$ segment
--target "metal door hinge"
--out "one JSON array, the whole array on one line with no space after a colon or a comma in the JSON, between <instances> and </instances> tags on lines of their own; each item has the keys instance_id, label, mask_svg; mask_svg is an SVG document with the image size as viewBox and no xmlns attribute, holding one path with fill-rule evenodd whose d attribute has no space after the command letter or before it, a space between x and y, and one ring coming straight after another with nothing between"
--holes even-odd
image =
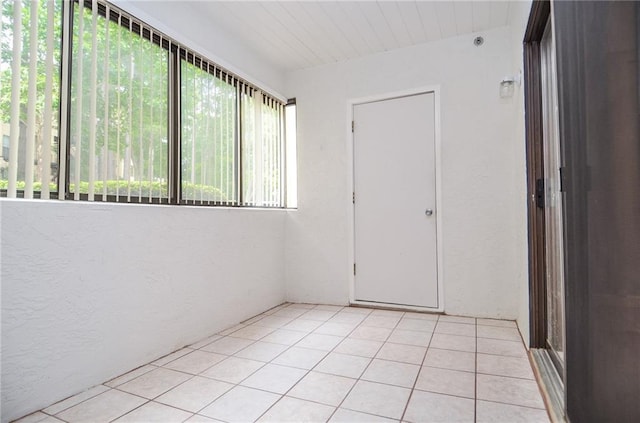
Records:
<instances>
[{"instance_id":1,"label":"metal door hinge","mask_svg":"<svg viewBox=\"0 0 640 423\"><path fill-rule=\"evenodd\" d=\"M353 192L352 195L352 201L354 205L355 203L355 192Z\"/></svg>"},{"instance_id":2,"label":"metal door hinge","mask_svg":"<svg viewBox=\"0 0 640 423\"><path fill-rule=\"evenodd\" d=\"M354 262L353 267L353 271L355 277L356 274L356 265Z\"/></svg>"},{"instance_id":3,"label":"metal door hinge","mask_svg":"<svg viewBox=\"0 0 640 423\"><path fill-rule=\"evenodd\" d=\"M353 119L352 121L352 125L351 126L352 132L353 134L354 130L355 125Z\"/></svg>"}]
</instances>

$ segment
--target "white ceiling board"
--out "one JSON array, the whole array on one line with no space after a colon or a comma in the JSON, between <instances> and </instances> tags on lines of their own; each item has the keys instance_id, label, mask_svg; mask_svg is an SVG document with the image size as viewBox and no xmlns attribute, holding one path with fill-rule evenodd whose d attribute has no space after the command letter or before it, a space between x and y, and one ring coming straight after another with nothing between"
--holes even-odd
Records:
<instances>
[{"instance_id":1,"label":"white ceiling board","mask_svg":"<svg viewBox=\"0 0 640 423\"><path fill-rule=\"evenodd\" d=\"M454 2L454 8L456 24L456 33L460 35L468 33L473 32L473 6L471 2Z\"/></svg>"},{"instance_id":2,"label":"white ceiling board","mask_svg":"<svg viewBox=\"0 0 640 423\"><path fill-rule=\"evenodd\" d=\"M491 28L491 2L473 2L473 32L481 31L486 30Z\"/></svg>"},{"instance_id":3,"label":"white ceiling board","mask_svg":"<svg viewBox=\"0 0 640 423\"><path fill-rule=\"evenodd\" d=\"M353 26L364 39L368 47L368 52L369 54L381 51L384 51L384 44L372 27L360 8L359 3L350 1L348 2L339 2L339 7L345 15L345 19L344 21L347 26Z\"/></svg>"},{"instance_id":4,"label":"white ceiling board","mask_svg":"<svg viewBox=\"0 0 640 423\"><path fill-rule=\"evenodd\" d=\"M415 2L403 2L400 8L401 13L411 39L412 44L420 44L427 41L426 33L417 6Z\"/></svg>"},{"instance_id":5,"label":"white ceiling board","mask_svg":"<svg viewBox=\"0 0 640 423\"><path fill-rule=\"evenodd\" d=\"M498 27L508 25L509 12L510 2L492 2L490 7L491 11L490 23L490 27Z\"/></svg>"},{"instance_id":6,"label":"white ceiling board","mask_svg":"<svg viewBox=\"0 0 640 423\"><path fill-rule=\"evenodd\" d=\"M446 38L458 35L457 30L455 10L454 2L435 2L437 17L440 25L441 33L441 38Z\"/></svg>"},{"instance_id":7,"label":"white ceiling board","mask_svg":"<svg viewBox=\"0 0 640 423\"><path fill-rule=\"evenodd\" d=\"M212 25L228 33L257 54L281 69L287 71L336 62L458 35L468 34L508 25L509 1L445 1L437 2L417 0L395 1L384 0L372 1L205 1L182 1L177 13L203 13Z\"/></svg>"},{"instance_id":8,"label":"white ceiling board","mask_svg":"<svg viewBox=\"0 0 640 423\"><path fill-rule=\"evenodd\" d=\"M356 51L359 56L370 54L378 50L372 47L365 34L368 34L367 22L362 18L353 20L349 18L354 15L351 10L356 5L351 2L322 2L321 5L334 24L341 32L344 37L350 40Z\"/></svg>"},{"instance_id":9,"label":"white ceiling board","mask_svg":"<svg viewBox=\"0 0 640 423\"><path fill-rule=\"evenodd\" d=\"M387 1L385 2L377 2L390 29L398 43L399 48L414 44L400 9L412 5L409 3Z\"/></svg>"},{"instance_id":10,"label":"white ceiling board","mask_svg":"<svg viewBox=\"0 0 640 423\"><path fill-rule=\"evenodd\" d=\"M427 41L434 41L442 38L441 24L438 19L438 15L436 9L436 2L417 2L416 5L423 24L423 28L425 32Z\"/></svg>"},{"instance_id":11,"label":"white ceiling board","mask_svg":"<svg viewBox=\"0 0 640 423\"><path fill-rule=\"evenodd\" d=\"M382 43L385 51L395 49L399 46L395 36L391 30L377 2L364 2L358 4L361 10L373 31Z\"/></svg>"}]
</instances>

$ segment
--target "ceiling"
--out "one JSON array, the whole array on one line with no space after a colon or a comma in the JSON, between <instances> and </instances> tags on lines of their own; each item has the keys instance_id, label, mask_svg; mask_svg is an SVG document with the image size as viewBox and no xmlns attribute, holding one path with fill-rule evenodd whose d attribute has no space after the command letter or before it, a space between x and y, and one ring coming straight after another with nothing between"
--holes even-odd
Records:
<instances>
[{"instance_id":1,"label":"ceiling","mask_svg":"<svg viewBox=\"0 0 640 423\"><path fill-rule=\"evenodd\" d=\"M311 67L350 59L371 54L469 33L482 31L507 25L510 3L506 1L448 1L444 2L422 1L203 1L192 3L207 21L221 28L278 67L287 71Z\"/></svg>"}]
</instances>

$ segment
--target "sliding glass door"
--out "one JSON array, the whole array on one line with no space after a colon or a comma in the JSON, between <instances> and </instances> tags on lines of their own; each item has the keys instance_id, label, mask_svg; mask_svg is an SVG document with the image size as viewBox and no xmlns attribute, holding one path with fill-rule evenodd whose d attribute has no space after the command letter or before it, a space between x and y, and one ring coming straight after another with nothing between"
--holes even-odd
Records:
<instances>
[{"instance_id":1,"label":"sliding glass door","mask_svg":"<svg viewBox=\"0 0 640 423\"><path fill-rule=\"evenodd\" d=\"M561 180L561 163L559 139L558 110L558 95L553 30L550 18L540 44L543 129L544 196L545 244L546 314L546 346L561 378L564 374L565 346L564 281L563 218L563 204Z\"/></svg>"}]
</instances>

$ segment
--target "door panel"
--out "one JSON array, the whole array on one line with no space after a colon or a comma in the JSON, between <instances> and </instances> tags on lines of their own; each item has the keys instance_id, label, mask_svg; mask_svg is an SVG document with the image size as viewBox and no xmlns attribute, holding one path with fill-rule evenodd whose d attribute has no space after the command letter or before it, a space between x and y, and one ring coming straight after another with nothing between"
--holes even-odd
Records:
<instances>
[{"instance_id":1,"label":"door panel","mask_svg":"<svg viewBox=\"0 0 640 423\"><path fill-rule=\"evenodd\" d=\"M437 216L435 184L435 106L433 92L363 104L354 106L354 121L355 255L356 268L355 283L355 300L438 308L436 229Z\"/></svg>"},{"instance_id":2,"label":"door panel","mask_svg":"<svg viewBox=\"0 0 640 423\"><path fill-rule=\"evenodd\" d=\"M544 203L545 223L545 258L547 306L547 345L558 368L559 374L563 375L565 349L564 288L563 214L560 175L561 160L560 155L558 116L558 108L556 68L552 25L549 21L541 42L541 71L543 126L543 154L545 199Z\"/></svg>"}]
</instances>

